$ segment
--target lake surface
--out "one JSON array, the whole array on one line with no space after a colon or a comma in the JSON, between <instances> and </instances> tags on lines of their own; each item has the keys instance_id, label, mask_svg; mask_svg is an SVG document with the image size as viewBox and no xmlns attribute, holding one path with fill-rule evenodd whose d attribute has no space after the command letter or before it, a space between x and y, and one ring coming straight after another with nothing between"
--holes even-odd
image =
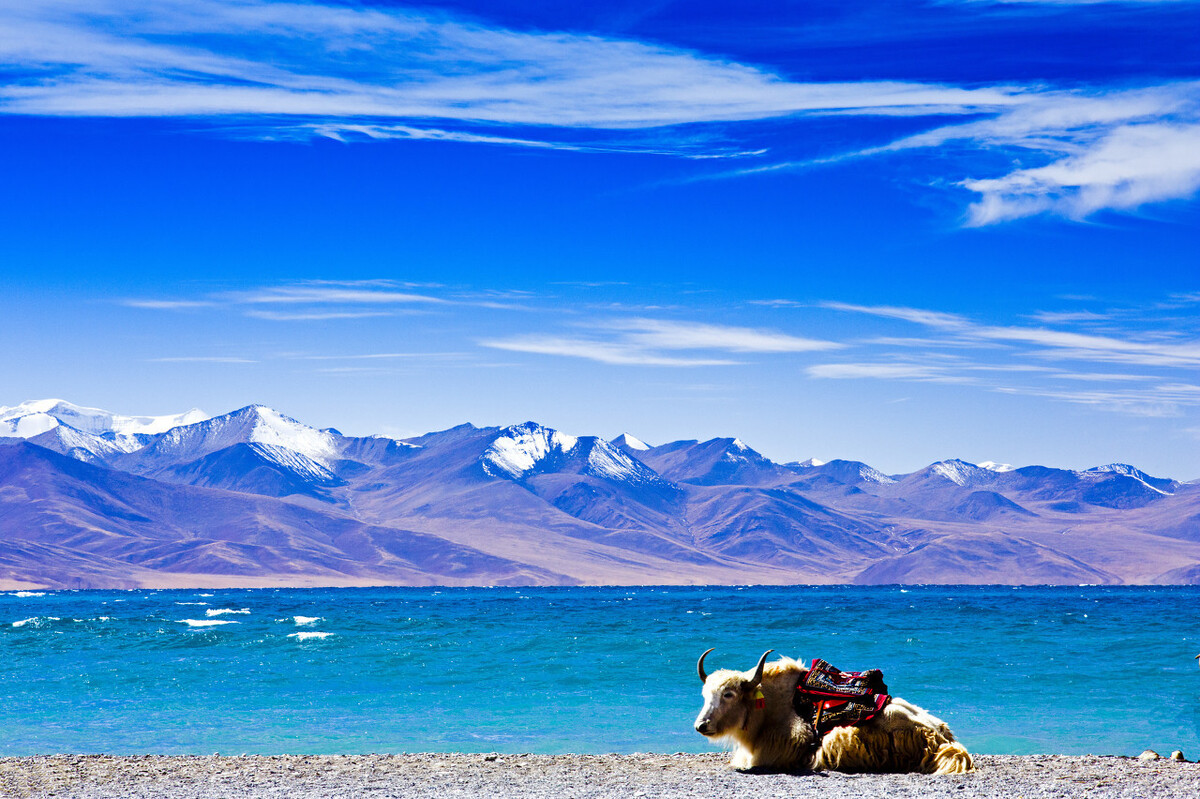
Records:
<instances>
[{"instance_id":1,"label":"lake surface","mask_svg":"<svg viewBox=\"0 0 1200 799\"><path fill-rule=\"evenodd\" d=\"M277 754L451 751L563 753L710 751L710 745L690 727L701 703L695 658L711 645L710 668L751 668L765 648L808 661L818 656L847 671L881 667L891 691L942 716L971 751L988 754L1136 754L1148 747L1200 757L1200 587L814 587L497 588L15 592L0 597L0 755L47 753Z\"/></svg>"}]
</instances>

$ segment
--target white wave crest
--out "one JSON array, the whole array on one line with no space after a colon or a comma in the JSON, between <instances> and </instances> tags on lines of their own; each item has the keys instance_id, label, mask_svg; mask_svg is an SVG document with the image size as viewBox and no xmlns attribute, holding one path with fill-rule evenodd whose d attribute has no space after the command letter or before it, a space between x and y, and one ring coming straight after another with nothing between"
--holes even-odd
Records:
<instances>
[{"instance_id":1,"label":"white wave crest","mask_svg":"<svg viewBox=\"0 0 1200 799\"><path fill-rule=\"evenodd\" d=\"M212 617L221 615L236 614L250 614L250 609L234 609L222 608L220 609L207 609L205 612L207 617Z\"/></svg>"},{"instance_id":2,"label":"white wave crest","mask_svg":"<svg viewBox=\"0 0 1200 799\"><path fill-rule=\"evenodd\" d=\"M33 617L13 622L11 627L18 628L31 624L34 628L39 628L51 622L60 621L59 617L48 617Z\"/></svg>"},{"instance_id":3,"label":"white wave crest","mask_svg":"<svg viewBox=\"0 0 1200 799\"><path fill-rule=\"evenodd\" d=\"M314 624L319 621L324 617L293 616L293 621L296 626L305 626Z\"/></svg>"},{"instance_id":4,"label":"white wave crest","mask_svg":"<svg viewBox=\"0 0 1200 799\"><path fill-rule=\"evenodd\" d=\"M192 627L209 627L221 625L236 624L239 622L227 620L207 620L184 619L176 621Z\"/></svg>"},{"instance_id":5,"label":"white wave crest","mask_svg":"<svg viewBox=\"0 0 1200 799\"><path fill-rule=\"evenodd\" d=\"M295 638L300 641L303 641L313 639L323 639L335 635L335 633L329 632L307 631L303 632L300 632L288 634L288 638Z\"/></svg>"},{"instance_id":6,"label":"white wave crest","mask_svg":"<svg viewBox=\"0 0 1200 799\"><path fill-rule=\"evenodd\" d=\"M18 591L9 595L21 598L36 597L43 597L47 595L43 592Z\"/></svg>"}]
</instances>

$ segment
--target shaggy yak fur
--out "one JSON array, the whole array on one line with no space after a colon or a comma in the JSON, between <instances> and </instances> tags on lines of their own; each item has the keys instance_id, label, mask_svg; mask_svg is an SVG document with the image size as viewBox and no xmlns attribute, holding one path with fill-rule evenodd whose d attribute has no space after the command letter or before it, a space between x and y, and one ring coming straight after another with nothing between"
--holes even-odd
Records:
<instances>
[{"instance_id":1,"label":"shaggy yak fur","mask_svg":"<svg viewBox=\"0 0 1200 799\"><path fill-rule=\"evenodd\" d=\"M786 657L765 665L768 652L762 655L756 669L743 672L724 669L705 675L702 655L698 664L703 686L704 706L696 720L695 729L708 738L733 747L730 765L739 770L803 771L832 770L847 772L917 772L931 774L953 774L973 771L972 756L959 744L946 724L923 709L894 696L879 715L856 726L834 728L819 740L810 719L803 718L793 709L793 693L808 670L802 663ZM764 707L757 707L755 693L761 688Z\"/></svg>"}]
</instances>

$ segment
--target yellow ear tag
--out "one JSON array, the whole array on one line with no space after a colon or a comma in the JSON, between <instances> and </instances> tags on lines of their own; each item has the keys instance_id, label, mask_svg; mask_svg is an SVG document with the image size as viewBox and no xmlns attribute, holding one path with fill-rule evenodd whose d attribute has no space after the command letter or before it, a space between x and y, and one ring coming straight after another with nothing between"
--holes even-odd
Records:
<instances>
[{"instance_id":1,"label":"yellow ear tag","mask_svg":"<svg viewBox=\"0 0 1200 799\"><path fill-rule=\"evenodd\" d=\"M761 688L756 689L754 697L755 701L755 707L758 709L765 709L765 697L761 689Z\"/></svg>"}]
</instances>

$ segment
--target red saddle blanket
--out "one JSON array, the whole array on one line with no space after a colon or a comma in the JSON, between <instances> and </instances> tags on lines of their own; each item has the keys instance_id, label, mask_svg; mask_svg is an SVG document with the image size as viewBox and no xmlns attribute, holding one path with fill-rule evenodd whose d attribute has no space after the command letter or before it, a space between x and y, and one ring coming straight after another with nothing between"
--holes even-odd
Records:
<instances>
[{"instance_id":1,"label":"red saddle blanket","mask_svg":"<svg viewBox=\"0 0 1200 799\"><path fill-rule=\"evenodd\" d=\"M824 735L835 727L856 725L871 719L880 713L891 698L880 670L873 669L862 672L842 672L821 659L815 659L797 687L793 700L794 707L801 716L809 718L819 734Z\"/></svg>"}]
</instances>

